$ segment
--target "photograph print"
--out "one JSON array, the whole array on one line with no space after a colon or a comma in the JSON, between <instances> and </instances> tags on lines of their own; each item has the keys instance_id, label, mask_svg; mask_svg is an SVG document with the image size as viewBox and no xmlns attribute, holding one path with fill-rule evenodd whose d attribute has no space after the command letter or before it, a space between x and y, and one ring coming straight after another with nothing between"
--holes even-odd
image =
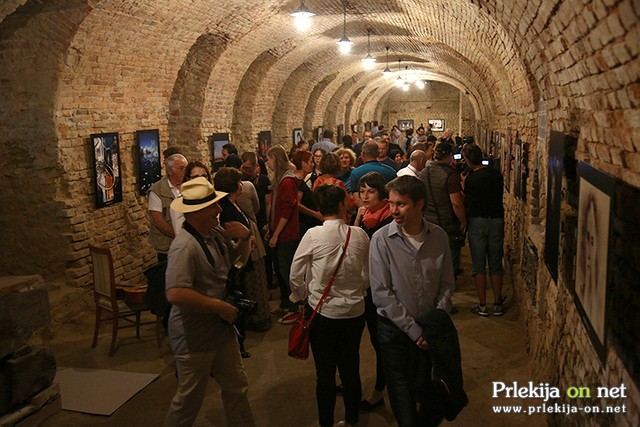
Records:
<instances>
[{"instance_id":1,"label":"photograph print","mask_svg":"<svg viewBox=\"0 0 640 427\"><path fill-rule=\"evenodd\" d=\"M271 131L260 131L258 136L259 142L259 154L264 158L262 159L266 159L267 152L271 146Z\"/></svg>"},{"instance_id":2,"label":"photograph print","mask_svg":"<svg viewBox=\"0 0 640 427\"><path fill-rule=\"evenodd\" d=\"M405 131L409 129L413 129L414 123L414 121L409 119L405 119L403 120L398 120L397 123L398 128L402 131Z\"/></svg>"},{"instance_id":3,"label":"photograph print","mask_svg":"<svg viewBox=\"0 0 640 427\"><path fill-rule=\"evenodd\" d=\"M91 139L94 157L95 181L95 192L96 208L102 208L122 201L122 188L120 164L119 151L119 142L118 133L105 133L101 134L91 134Z\"/></svg>"},{"instance_id":4,"label":"photograph print","mask_svg":"<svg viewBox=\"0 0 640 427\"><path fill-rule=\"evenodd\" d=\"M577 247L574 298L586 328L597 352L603 361L605 349L606 309L608 274L608 261L610 234L610 222L612 203L612 197L615 186L614 179L582 162L579 165L580 180L579 185Z\"/></svg>"},{"instance_id":5,"label":"photograph print","mask_svg":"<svg viewBox=\"0 0 640 427\"><path fill-rule=\"evenodd\" d=\"M432 126L431 130L435 132L444 131L445 122L444 119L428 119L428 123Z\"/></svg>"},{"instance_id":6,"label":"photograph print","mask_svg":"<svg viewBox=\"0 0 640 427\"><path fill-rule=\"evenodd\" d=\"M293 142L293 146L297 148L298 144L302 139L302 129L300 128L295 128L293 131L293 138L292 136Z\"/></svg>"},{"instance_id":7,"label":"photograph print","mask_svg":"<svg viewBox=\"0 0 640 427\"><path fill-rule=\"evenodd\" d=\"M146 194L152 184L161 179L162 171L160 157L159 132L157 129L151 130L136 131L136 135L138 144L139 160L139 190L141 195Z\"/></svg>"},{"instance_id":8,"label":"photograph print","mask_svg":"<svg viewBox=\"0 0 640 427\"><path fill-rule=\"evenodd\" d=\"M224 161L222 157L222 150L224 146L230 142L229 133L215 133L210 136L210 141L212 153L212 158L213 170L216 171L224 165Z\"/></svg>"},{"instance_id":9,"label":"photograph print","mask_svg":"<svg viewBox=\"0 0 640 427\"><path fill-rule=\"evenodd\" d=\"M550 137L548 167L547 198L546 225L544 254L545 252L545 263L553 279L557 284L558 276L558 266L560 235L560 215L563 168L563 163L565 140L565 135L560 132L552 131Z\"/></svg>"}]
</instances>

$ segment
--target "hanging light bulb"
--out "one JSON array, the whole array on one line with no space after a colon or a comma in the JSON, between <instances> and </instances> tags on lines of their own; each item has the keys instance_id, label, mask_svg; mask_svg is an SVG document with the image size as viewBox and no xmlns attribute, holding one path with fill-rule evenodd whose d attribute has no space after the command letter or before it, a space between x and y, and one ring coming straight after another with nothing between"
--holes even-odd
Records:
<instances>
[{"instance_id":1,"label":"hanging light bulb","mask_svg":"<svg viewBox=\"0 0 640 427\"><path fill-rule=\"evenodd\" d=\"M404 82L404 81L400 75L399 75L395 81L395 86L399 88L403 86ZM398 60L399 64L398 70L400 73L401 69L401 59Z\"/></svg>"},{"instance_id":2,"label":"hanging light bulb","mask_svg":"<svg viewBox=\"0 0 640 427\"><path fill-rule=\"evenodd\" d=\"M386 46L386 67L383 71L383 77L387 79L391 77L391 71L389 67L389 57L388 59L389 53L389 46Z\"/></svg>"},{"instance_id":3,"label":"hanging light bulb","mask_svg":"<svg viewBox=\"0 0 640 427\"><path fill-rule=\"evenodd\" d=\"M365 69L370 70L374 67L376 60L376 59L371 56L370 51L370 39L371 29L369 28L367 29L368 37L367 54L363 60L363 64L365 68Z\"/></svg>"},{"instance_id":4,"label":"hanging light bulb","mask_svg":"<svg viewBox=\"0 0 640 427\"><path fill-rule=\"evenodd\" d=\"M294 24L299 31L303 32L309 29L311 22L309 18L315 16L315 13L311 12L305 5L303 0L300 5L293 13L289 14L294 17Z\"/></svg>"},{"instance_id":5,"label":"hanging light bulb","mask_svg":"<svg viewBox=\"0 0 640 427\"><path fill-rule=\"evenodd\" d=\"M410 83L408 82L404 82L402 86L403 91L407 92L410 88Z\"/></svg>"},{"instance_id":6,"label":"hanging light bulb","mask_svg":"<svg viewBox=\"0 0 640 427\"><path fill-rule=\"evenodd\" d=\"M415 83L416 87L421 90L425 88L425 84L424 80L416 80Z\"/></svg>"},{"instance_id":7,"label":"hanging light bulb","mask_svg":"<svg viewBox=\"0 0 640 427\"><path fill-rule=\"evenodd\" d=\"M343 35L341 39L336 42L338 44L340 52L343 54L348 54L350 51L353 44L346 35L346 2L344 2L343 5L344 10L343 31Z\"/></svg>"}]
</instances>

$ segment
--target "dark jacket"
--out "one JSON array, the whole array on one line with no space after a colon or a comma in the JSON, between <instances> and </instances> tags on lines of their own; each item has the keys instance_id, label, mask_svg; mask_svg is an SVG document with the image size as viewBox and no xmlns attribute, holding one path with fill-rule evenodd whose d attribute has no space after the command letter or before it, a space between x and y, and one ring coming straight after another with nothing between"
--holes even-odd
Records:
<instances>
[{"instance_id":1,"label":"dark jacket","mask_svg":"<svg viewBox=\"0 0 640 427\"><path fill-rule=\"evenodd\" d=\"M429 383L426 388L428 397L432 411L442 413L448 421L453 420L468 403L468 399L463 387L463 378L461 364L461 355L457 331L451 319L445 310L435 309L422 318L417 319L417 323L422 327L423 331L422 337L427 341L433 369L434 382L429 378L424 379Z\"/></svg>"}]
</instances>

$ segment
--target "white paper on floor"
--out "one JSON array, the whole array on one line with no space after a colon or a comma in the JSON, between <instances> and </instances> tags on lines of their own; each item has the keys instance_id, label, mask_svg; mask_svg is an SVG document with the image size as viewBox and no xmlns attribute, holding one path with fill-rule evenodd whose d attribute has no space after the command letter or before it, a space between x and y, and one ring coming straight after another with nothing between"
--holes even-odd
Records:
<instances>
[{"instance_id":1,"label":"white paper on floor","mask_svg":"<svg viewBox=\"0 0 640 427\"><path fill-rule=\"evenodd\" d=\"M157 378L158 374L151 374L106 370L86 369L58 367L56 379L61 386L62 409L79 412L109 416L140 391Z\"/></svg>"}]
</instances>

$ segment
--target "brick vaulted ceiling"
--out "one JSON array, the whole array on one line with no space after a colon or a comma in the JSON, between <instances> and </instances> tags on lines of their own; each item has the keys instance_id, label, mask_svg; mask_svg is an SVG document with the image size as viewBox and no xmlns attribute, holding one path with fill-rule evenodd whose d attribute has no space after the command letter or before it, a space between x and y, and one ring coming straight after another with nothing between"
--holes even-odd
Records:
<instances>
[{"instance_id":1,"label":"brick vaulted ceiling","mask_svg":"<svg viewBox=\"0 0 640 427\"><path fill-rule=\"evenodd\" d=\"M451 84L467 95L480 125L512 126L534 136L540 104L556 130L580 131L579 156L630 182L640 182L640 118L638 1L629 0L350 0L347 5L347 36L356 43L350 55L340 55L335 42L342 36L343 4L340 0L305 0L305 4L317 14L306 34L297 31L289 14L299 6L299 0L5 0L0 3L0 179L2 183L0 229L4 232L0 256L13 272L29 253L30 262L23 270L38 270L32 267L75 270L76 278L88 274L86 243L96 235L109 242L128 238L130 252L147 253L140 236L146 232L144 199L135 190L134 131L159 128L162 144L178 145L191 158L211 159L206 137L214 132L228 132L241 149L253 149L258 131L271 129L274 143L289 144L292 128L303 127L308 136L317 125L333 127L378 118L394 84L382 77L388 45L390 67L398 69L398 61L426 78ZM121 134L124 203L95 211L91 187L94 174L88 134L115 131ZM32 252L29 244L58 240L62 234L70 243L65 250ZM367 31L371 29L371 54L379 60L373 71L364 71L361 60L367 52ZM127 233L97 233L105 219ZM30 189L39 188L38 207L26 218L22 207L35 205Z\"/></svg>"}]
</instances>

